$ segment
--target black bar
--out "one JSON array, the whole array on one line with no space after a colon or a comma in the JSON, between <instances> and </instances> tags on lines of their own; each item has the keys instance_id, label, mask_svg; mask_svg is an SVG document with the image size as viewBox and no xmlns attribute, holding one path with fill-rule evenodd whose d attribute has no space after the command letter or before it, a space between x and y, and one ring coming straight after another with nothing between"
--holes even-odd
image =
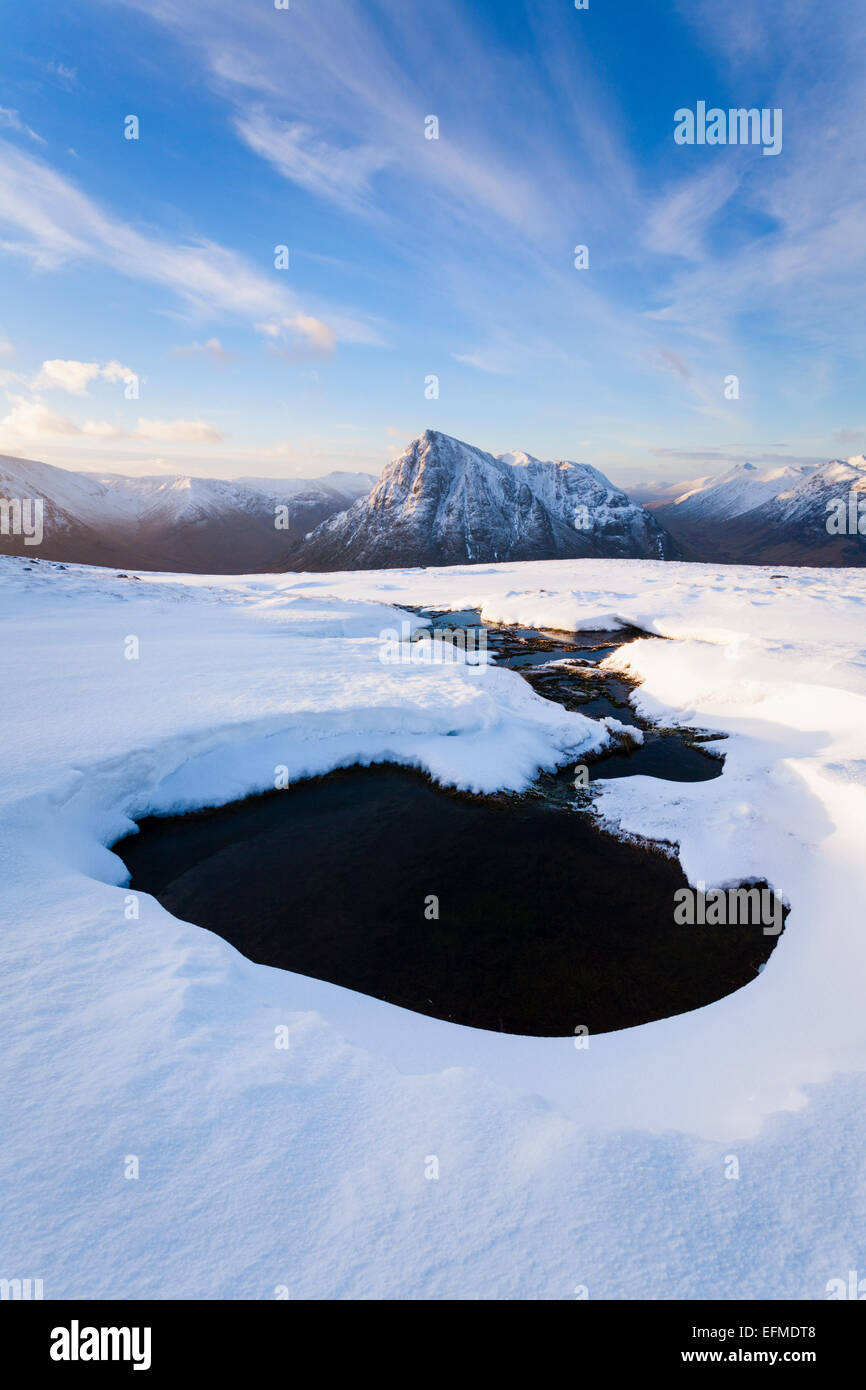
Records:
<instances>
[{"instance_id":1,"label":"black bar","mask_svg":"<svg viewBox=\"0 0 866 1390\"><path fill-rule=\"evenodd\" d=\"M0 1303L4 1365L56 1375L134 1374L134 1358L142 1364L139 1374L154 1375L217 1372L224 1378L266 1366L283 1367L287 1381L298 1377L298 1357L303 1357L305 1379L317 1364L326 1371L336 1352L357 1355L359 1343L316 1339L316 1321L324 1318L329 1332L348 1325L368 1334L405 1328L423 1338L423 1364L428 1375L441 1359L442 1373L451 1376L462 1360L448 1334L454 1329L476 1342L481 1356L495 1360L499 1346L507 1359L515 1351L514 1333L538 1330L537 1318L556 1336L566 1335L575 1377L585 1379L591 1367L612 1373L701 1369L706 1366L765 1368L799 1365L821 1370L822 1377L855 1365L864 1330L863 1313L843 1301L599 1302L572 1300L566 1309L527 1302L518 1313L513 1305L470 1300L450 1303L320 1304L275 1301L271 1302L56 1301ZM388 1343L379 1341L378 1359L382 1371L389 1360ZM534 1342L540 1369L551 1364L547 1354ZM371 1341L363 1358L367 1373L374 1372ZM105 1360L84 1359L80 1353L104 1349ZM119 1333L96 1339L88 1329L111 1329ZM78 1359L53 1359L55 1354L79 1352Z\"/></svg>"}]
</instances>

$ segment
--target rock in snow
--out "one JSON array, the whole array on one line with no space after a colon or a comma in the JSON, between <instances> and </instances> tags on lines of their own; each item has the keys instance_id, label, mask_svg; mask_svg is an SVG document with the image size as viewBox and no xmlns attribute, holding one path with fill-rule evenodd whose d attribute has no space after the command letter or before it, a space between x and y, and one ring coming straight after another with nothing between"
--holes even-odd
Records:
<instances>
[{"instance_id":1,"label":"rock in snow","mask_svg":"<svg viewBox=\"0 0 866 1390\"><path fill-rule=\"evenodd\" d=\"M645 509L631 501L592 466L566 461L542 462L522 452L495 456L429 428L384 469L371 494L317 527L297 549L287 555L286 567L295 570L365 569L390 566L422 566L514 560L590 557L671 559L679 555L674 541Z\"/></svg>"}]
</instances>

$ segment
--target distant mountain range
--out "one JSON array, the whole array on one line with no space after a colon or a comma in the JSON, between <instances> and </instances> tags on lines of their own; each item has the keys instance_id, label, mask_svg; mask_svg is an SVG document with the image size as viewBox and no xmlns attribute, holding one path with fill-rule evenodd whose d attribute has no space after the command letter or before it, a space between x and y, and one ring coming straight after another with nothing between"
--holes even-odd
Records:
<instances>
[{"instance_id":1,"label":"distant mountain range","mask_svg":"<svg viewBox=\"0 0 866 1390\"><path fill-rule=\"evenodd\" d=\"M569 461L541 461L521 451L495 456L437 431L427 430L384 468L378 480L369 474L336 472L314 479L243 478L231 481L192 477L78 473L30 460L0 457L0 553L131 569L218 573L386 568L559 558L642 558L784 565L855 566L866 564L866 458L763 469L744 463L719 474L678 484L650 484L642 490L645 506L629 498L594 467ZM42 503L44 535L39 546L28 545L13 509L26 499ZM857 531L861 504L863 533Z\"/></svg>"},{"instance_id":2,"label":"distant mountain range","mask_svg":"<svg viewBox=\"0 0 866 1390\"><path fill-rule=\"evenodd\" d=\"M335 472L320 478L287 480L248 478L231 481L182 476L135 477L118 474L77 473L30 460L0 457L0 499L42 499L44 537L38 546L27 545L22 534L0 534L0 553L132 569L203 573L241 573L279 570L287 549L327 517L348 507L358 496L369 491L375 480L373 475Z\"/></svg>"},{"instance_id":3,"label":"distant mountain range","mask_svg":"<svg viewBox=\"0 0 866 1390\"><path fill-rule=\"evenodd\" d=\"M314 480L248 478L226 481L188 477L76 473L33 461L0 457L0 498L40 498L44 506L44 537L39 547L28 547L22 534L0 534L0 552L132 569L236 573L290 569L319 570L468 563L495 560L591 556L606 557L677 558L678 548L654 518L590 466L566 462L541 462L523 453L493 456L441 433L427 431L384 469L378 481L369 474L334 473Z\"/></svg>"},{"instance_id":4,"label":"distant mountain range","mask_svg":"<svg viewBox=\"0 0 866 1390\"><path fill-rule=\"evenodd\" d=\"M679 543L686 559L727 563L781 564L823 567L866 565L866 457L860 455L845 461L836 459L821 465L784 466L762 469L745 462L718 475L654 489L644 489L645 505ZM861 509L863 535L858 528Z\"/></svg>"},{"instance_id":5,"label":"distant mountain range","mask_svg":"<svg viewBox=\"0 0 866 1390\"><path fill-rule=\"evenodd\" d=\"M317 527L295 550L287 551L285 563L291 569L324 570L446 565L497 561L584 557L679 558L679 547L651 515L591 466L567 461L543 462L521 452L495 456L437 431L427 430L386 467L370 493Z\"/></svg>"}]
</instances>

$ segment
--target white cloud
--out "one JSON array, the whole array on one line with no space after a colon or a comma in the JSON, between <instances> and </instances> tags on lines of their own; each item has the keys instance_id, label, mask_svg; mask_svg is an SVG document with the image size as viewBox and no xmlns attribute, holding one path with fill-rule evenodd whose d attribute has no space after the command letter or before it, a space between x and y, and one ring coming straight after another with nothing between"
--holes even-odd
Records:
<instances>
[{"instance_id":1,"label":"white cloud","mask_svg":"<svg viewBox=\"0 0 866 1390\"><path fill-rule=\"evenodd\" d=\"M64 360L56 359L44 361L41 369L33 383L35 389L60 389L75 395L87 395L87 385L100 375L99 363L94 362L88 363L75 360Z\"/></svg>"},{"instance_id":2,"label":"white cloud","mask_svg":"<svg viewBox=\"0 0 866 1390\"><path fill-rule=\"evenodd\" d=\"M124 431L106 421L86 420L80 424L70 418L55 411L38 399L9 395L13 405L12 409L0 422L0 429L15 438L28 439L50 438L57 436L85 436L104 439L119 439L124 437Z\"/></svg>"},{"instance_id":3,"label":"white cloud","mask_svg":"<svg viewBox=\"0 0 866 1390\"><path fill-rule=\"evenodd\" d=\"M316 137L310 127L299 122L289 122L268 116L260 107L235 117L235 130L252 150L270 163L282 176L314 193L344 206L360 204L368 192L371 175L384 167L389 160L386 153L369 145L338 147Z\"/></svg>"},{"instance_id":4,"label":"white cloud","mask_svg":"<svg viewBox=\"0 0 866 1390\"><path fill-rule=\"evenodd\" d=\"M102 366L96 362L85 362L72 359L55 359L44 361L32 384L34 391L58 389L74 395L87 395L87 388L92 381L100 378L110 382L125 381L135 375L129 368L114 360Z\"/></svg>"},{"instance_id":5,"label":"white cloud","mask_svg":"<svg viewBox=\"0 0 866 1390\"><path fill-rule=\"evenodd\" d=\"M45 436L77 434L81 432L78 426L71 420L46 407L42 402L18 396L10 396L13 406L12 410L0 420L0 430L21 438L36 438Z\"/></svg>"},{"instance_id":6,"label":"white cloud","mask_svg":"<svg viewBox=\"0 0 866 1390\"><path fill-rule=\"evenodd\" d=\"M43 65L46 73L56 78L64 85L68 87L75 86L77 79L77 69L66 65L61 62L52 60Z\"/></svg>"},{"instance_id":7,"label":"white cloud","mask_svg":"<svg viewBox=\"0 0 866 1390\"><path fill-rule=\"evenodd\" d=\"M706 242L712 220L737 191L743 176L743 162L727 156L721 160L715 160L700 174L674 183L656 199L649 211L643 228L648 248L660 254L670 254L698 261L706 256Z\"/></svg>"},{"instance_id":8,"label":"white cloud","mask_svg":"<svg viewBox=\"0 0 866 1390\"><path fill-rule=\"evenodd\" d=\"M12 409L0 421L0 435L23 440L43 440L61 436L87 437L97 440L137 439L165 443L219 443L223 437L219 430L203 420L166 420L139 418L133 430L128 430L104 420L87 419L80 423L55 411L36 398L10 395Z\"/></svg>"},{"instance_id":9,"label":"white cloud","mask_svg":"<svg viewBox=\"0 0 866 1390\"><path fill-rule=\"evenodd\" d=\"M235 360L236 354L225 349L217 337L208 338L202 345L197 341L187 346L173 348L171 351L173 356L182 357L204 357L209 359L215 364L221 366Z\"/></svg>"},{"instance_id":10,"label":"white cloud","mask_svg":"<svg viewBox=\"0 0 866 1390\"><path fill-rule=\"evenodd\" d=\"M0 224L15 229L22 239L5 243L6 248L26 255L40 268L55 268L69 260L100 261L125 276L165 286L200 313L230 313L253 319L281 307L287 313L295 309L295 297L273 276L255 270L235 253L205 239L193 244L174 244L148 236L102 212L86 195L52 169L0 140L0 182L4 188L0 206Z\"/></svg>"},{"instance_id":11,"label":"white cloud","mask_svg":"<svg viewBox=\"0 0 866 1390\"><path fill-rule=\"evenodd\" d=\"M55 270L68 261L97 261L132 279L160 285L178 296L197 316L228 315L251 321L273 316L302 319L309 317L278 271L259 271L235 252L206 239L181 245L143 234L131 225L109 216L73 184L44 163L0 140L0 226L14 230L17 239L0 241L0 248L26 256L38 269ZM368 343L380 341L377 329L363 320L341 312L330 316L339 339Z\"/></svg>"},{"instance_id":12,"label":"white cloud","mask_svg":"<svg viewBox=\"0 0 866 1390\"><path fill-rule=\"evenodd\" d=\"M116 361L112 360L106 364L101 368L100 375L104 380L112 383L120 381L125 382L136 375L130 368Z\"/></svg>"},{"instance_id":13,"label":"white cloud","mask_svg":"<svg viewBox=\"0 0 866 1390\"><path fill-rule=\"evenodd\" d=\"M0 125L28 135L32 139L41 144L46 144L44 139L21 120L20 114L17 110L0 106Z\"/></svg>"},{"instance_id":14,"label":"white cloud","mask_svg":"<svg viewBox=\"0 0 866 1390\"><path fill-rule=\"evenodd\" d=\"M256 330L273 340L271 350L274 355L284 356L291 360L298 360L306 354L323 357L331 356L336 349L337 335L333 328L321 320L309 315L299 313L293 316L256 324ZM285 346L277 347L276 342L281 342Z\"/></svg>"}]
</instances>

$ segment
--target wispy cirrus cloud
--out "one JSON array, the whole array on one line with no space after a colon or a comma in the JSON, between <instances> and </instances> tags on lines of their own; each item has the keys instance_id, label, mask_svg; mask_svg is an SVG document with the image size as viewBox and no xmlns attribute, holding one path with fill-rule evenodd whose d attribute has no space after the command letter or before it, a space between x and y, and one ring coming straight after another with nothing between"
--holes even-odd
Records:
<instances>
[{"instance_id":1,"label":"wispy cirrus cloud","mask_svg":"<svg viewBox=\"0 0 866 1390\"><path fill-rule=\"evenodd\" d=\"M301 359L310 353L319 357L330 357L336 349L336 333L330 325L312 316L299 313L293 316L269 320L256 325L256 330L269 340L269 349L275 356L281 356L293 361Z\"/></svg>"},{"instance_id":2,"label":"wispy cirrus cloud","mask_svg":"<svg viewBox=\"0 0 866 1390\"><path fill-rule=\"evenodd\" d=\"M68 180L47 165L0 141L0 180L5 194L0 202L0 224L20 239L3 242L7 250L17 251L42 269L54 269L71 260L99 261L123 275L163 286L200 314L235 314L245 318L258 317L277 302L293 307L293 295L273 279L252 268L235 252L205 240L182 245L142 233L129 223L111 216Z\"/></svg>"},{"instance_id":3,"label":"wispy cirrus cloud","mask_svg":"<svg viewBox=\"0 0 866 1390\"><path fill-rule=\"evenodd\" d=\"M866 38L866 12L860 4L842 4L826 9L818 26L809 0L789 0L768 7L760 0L741 0L736 23L711 0L680 0L680 8L708 50L722 60L725 79L743 91L764 90L766 104L783 109L785 137L782 155L772 170L755 169L743 156L743 149L730 150L723 166L730 178L733 164L742 175L732 193L741 219L737 236L721 239L712 230L712 184L697 198L698 238L689 237L692 204L701 186L694 180L665 194L656 214L669 245L682 236L695 264L673 275L661 299L659 318L670 325L690 326L715 321L736 325L739 319L761 315L778 335L791 335L790 350L807 344L829 353L863 350L862 316L850 313L852 290L856 293L866 277L866 153L861 134L866 118L866 88L863 83L861 57ZM709 222L700 217L701 203L711 214ZM686 224L681 234L677 222L684 211Z\"/></svg>"},{"instance_id":4,"label":"wispy cirrus cloud","mask_svg":"<svg viewBox=\"0 0 866 1390\"><path fill-rule=\"evenodd\" d=\"M647 182L612 89L596 73L571 16L527 0L527 20L539 44L530 57L493 43L489 23L458 0L442 0L433 15L407 14L402 0L384 0L373 10L346 0L333 0L326 14L313 6L286 15L214 0L204 27L177 0L132 0L197 56L214 89L226 98L230 125L244 142L290 183L352 215L380 223L394 261L413 270L435 258L441 289L459 309L464 340L451 350L459 362L502 375L556 358L583 365L590 357L600 370L642 372L665 350L680 351L690 334L712 359L735 333L740 296L728 294L709 334L704 306L671 262L686 260L696 276L719 265L715 221L740 189L744 169L731 161L671 170L659 181ZM592 242L593 267L628 266L632 281L654 286L639 302L608 278L575 275L570 252L576 241ZM439 140L424 140L424 120L432 111L440 121ZM444 105L430 92L432 72L448 75L431 88L449 95ZM696 392L697 371L686 387Z\"/></svg>"},{"instance_id":5,"label":"wispy cirrus cloud","mask_svg":"<svg viewBox=\"0 0 866 1390\"><path fill-rule=\"evenodd\" d=\"M712 164L693 177L670 186L649 205L644 224L644 233L648 250L666 256L670 255L698 262L706 260L709 253L708 240L715 217L733 196L741 185L744 173L743 166L729 156Z\"/></svg>"},{"instance_id":6,"label":"wispy cirrus cloud","mask_svg":"<svg viewBox=\"0 0 866 1390\"><path fill-rule=\"evenodd\" d=\"M569 153L572 115L580 119L582 137L587 133L586 104L573 102L574 72L560 74L568 95L564 119L560 92L551 89L533 62L521 62L495 48L483 19L457 0L441 0L434 14L407 13L403 0L382 0L376 8L356 5L355 0L332 0L326 11L314 6L292 11L289 24L281 12L212 0L206 27L175 0L131 0L194 52L216 88L229 102L231 124L242 139L288 179L349 208L386 217L401 254L409 251L418 228L427 223L430 237L449 245L457 234L481 230L491 239L519 236L522 245L541 248L552 241L557 227L571 237L569 200L599 208L608 195ZM636 181L617 167L631 162L610 126L596 113L595 134L606 133L600 154L619 195ZM440 109L440 139L425 140L425 118L438 107L431 90L474 94L454 115ZM522 92L519 107L502 99L511 82ZM552 207L548 190L556 179L560 197ZM489 120L488 96L497 101L496 120ZM430 80L435 71L448 75L446 82Z\"/></svg>"},{"instance_id":7,"label":"wispy cirrus cloud","mask_svg":"<svg viewBox=\"0 0 866 1390\"><path fill-rule=\"evenodd\" d=\"M70 90L76 86L78 78L78 68L53 59L41 65L47 77L54 79L57 83Z\"/></svg>"},{"instance_id":8,"label":"wispy cirrus cloud","mask_svg":"<svg viewBox=\"0 0 866 1390\"><path fill-rule=\"evenodd\" d=\"M104 211L80 189L49 166L0 140L0 183L4 191L0 204L0 226L8 233L1 246L30 260L40 270L55 270L67 262L86 261L104 264L120 275L162 287L182 302L193 315L200 318L232 316L252 322L276 311L288 317L304 312L296 295L275 276L259 271L235 251L203 238L194 242L178 243L146 233ZM342 310L333 316L336 337L378 337L378 331Z\"/></svg>"},{"instance_id":9,"label":"wispy cirrus cloud","mask_svg":"<svg viewBox=\"0 0 866 1390\"><path fill-rule=\"evenodd\" d=\"M0 125L17 132L25 134L34 141L44 145L46 142L43 137L22 121L18 110L0 106Z\"/></svg>"},{"instance_id":10,"label":"wispy cirrus cloud","mask_svg":"<svg viewBox=\"0 0 866 1390\"><path fill-rule=\"evenodd\" d=\"M313 193L348 208L359 208L368 198L371 176L388 163L387 154L369 145L337 146L315 135L310 127L299 121L285 121L269 115L259 106L234 117L234 128L251 150L269 162L283 177Z\"/></svg>"}]
</instances>

